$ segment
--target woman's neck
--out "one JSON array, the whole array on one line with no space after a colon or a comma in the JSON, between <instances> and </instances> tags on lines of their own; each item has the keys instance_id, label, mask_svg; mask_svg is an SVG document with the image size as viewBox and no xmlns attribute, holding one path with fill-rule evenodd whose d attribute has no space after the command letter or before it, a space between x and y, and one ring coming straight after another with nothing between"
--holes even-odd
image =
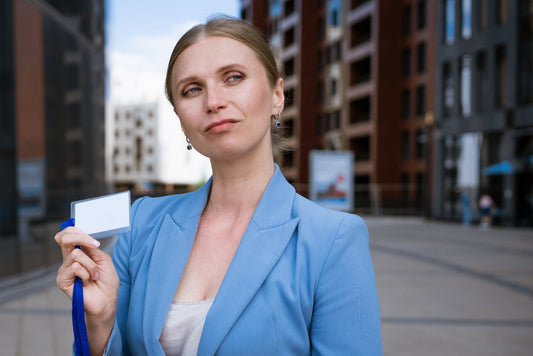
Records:
<instances>
[{"instance_id":1,"label":"woman's neck","mask_svg":"<svg viewBox=\"0 0 533 356\"><path fill-rule=\"evenodd\" d=\"M259 202L264 191L274 173L275 169L274 164L272 159L259 160L255 159L248 162L212 162L213 177L211 190L207 204L204 212L211 212L224 211L228 213L232 211L237 213L241 211L254 210Z\"/></svg>"}]
</instances>

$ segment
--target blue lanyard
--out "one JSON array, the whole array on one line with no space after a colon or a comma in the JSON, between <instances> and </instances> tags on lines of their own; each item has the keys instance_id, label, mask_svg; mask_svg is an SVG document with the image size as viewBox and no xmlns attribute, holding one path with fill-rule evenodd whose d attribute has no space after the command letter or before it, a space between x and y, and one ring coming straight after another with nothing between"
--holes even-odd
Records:
<instances>
[{"instance_id":1,"label":"blue lanyard","mask_svg":"<svg viewBox=\"0 0 533 356\"><path fill-rule=\"evenodd\" d=\"M72 299L72 317L76 356L90 356L90 352L85 321L84 314L84 306L83 287L82 280L76 276L75 280ZM62 230L70 226L74 226L74 219L72 218L61 224L61 230ZM76 246L76 248L80 248L80 246Z\"/></svg>"}]
</instances>

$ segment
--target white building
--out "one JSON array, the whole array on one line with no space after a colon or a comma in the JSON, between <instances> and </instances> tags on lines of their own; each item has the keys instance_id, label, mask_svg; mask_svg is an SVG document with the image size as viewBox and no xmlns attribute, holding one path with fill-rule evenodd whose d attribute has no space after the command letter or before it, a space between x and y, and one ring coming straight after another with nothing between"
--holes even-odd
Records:
<instances>
[{"instance_id":1,"label":"white building","mask_svg":"<svg viewBox=\"0 0 533 356\"><path fill-rule=\"evenodd\" d=\"M157 180L158 161L157 148L158 112L156 104L139 104L133 105L116 106L112 111L113 128L111 132L113 136L112 153L112 173L113 181L127 183L136 183Z\"/></svg>"},{"instance_id":2,"label":"white building","mask_svg":"<svg viewBox=\"0 0 533 356\"><path fill-rule=\"evenodd\" d=\"M106 168L108 181L113 184L142 185L150 183L177 185L196 185L205 182L211 174L209 160L193 150L187 150L185 138L179 124L179 120L168 103L161 100L157 102L138 104L109 104L107 114L107 161Z\"/></svg>"}]
</instances>

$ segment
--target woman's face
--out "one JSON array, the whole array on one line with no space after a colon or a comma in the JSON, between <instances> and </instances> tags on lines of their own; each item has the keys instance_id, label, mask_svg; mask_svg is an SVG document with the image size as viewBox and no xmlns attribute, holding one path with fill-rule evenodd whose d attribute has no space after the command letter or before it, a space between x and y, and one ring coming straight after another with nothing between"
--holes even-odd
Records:
<instances>
[{"instance_id":1,"label":"woman's face","mask_svg":"<svg viewBox=\"0 0 533 356\"><path fill-rule=\"evenodd\" d=\"M176 60L172 72L172 87L174 99L174 110L180 118L182 129L197 151L212 159L229 159L261 149L271 149L270 130L270 117L279 113L283 107L283 81L279 79L274 89L268 79L264 67L253 51L242 43L226 37L216 36L209 36L203 38L183 51Z\"/></svg>"}]
</instances>

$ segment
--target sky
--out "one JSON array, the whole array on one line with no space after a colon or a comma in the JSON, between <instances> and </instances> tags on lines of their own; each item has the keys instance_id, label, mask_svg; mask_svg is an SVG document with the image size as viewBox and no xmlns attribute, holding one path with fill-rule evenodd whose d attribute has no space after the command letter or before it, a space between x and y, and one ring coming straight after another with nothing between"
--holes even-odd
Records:
<instances>
[{"instance_id":1,"label":"sky","mask_svg":"<svg viewBox=\"0 0 533 356\"><path fill-rule=\"evenodd\" d=\"M176 42L188 29L197 24L205 22L207 18L215 14L224 14L237 17L240 0L106 0L106 62L108 75L106 101L115 105L126 105L148 103L157 103L159 124L157 137L159 156L157 172L158 180L167 183L176 183L199 184L211 175L209 160L194 151L187 151L185 137L181 131L178 119L165 97L164 84L168 60ZM108 120L106 138L110 143L113 139L113 120ZM106 151L111 158L111 144Z\"/></svg>"},{"instance_id":2,"label":"sky","mask_svg":"<svg viewBox=\"0 0 533 356\"><path fill-rule=\"evenodd\" d=\"M153 100L164 94L164 79L169 56L176 42L185 31L194 25L205 21L211 15L221 13L234 16L238 15L239 0L134 0L108 0L106 25L107 37L106 53L109 78L108 98L119 102L137 99Z\"/></svg>"}]
</instances>

